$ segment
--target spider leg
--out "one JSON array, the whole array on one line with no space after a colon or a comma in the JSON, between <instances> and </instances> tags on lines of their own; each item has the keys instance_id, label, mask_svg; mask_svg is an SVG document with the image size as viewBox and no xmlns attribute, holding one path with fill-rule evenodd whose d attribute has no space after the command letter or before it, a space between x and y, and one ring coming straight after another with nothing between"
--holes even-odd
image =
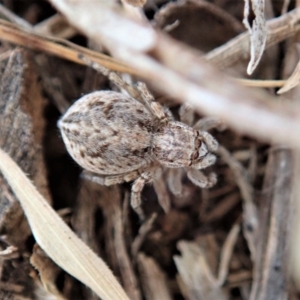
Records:
<instances>
[{"instance_id":1,"label":"spider leg","mask_svg":"<svg viewBox=\"0 0 300 300\"><path fill-rule=\"evenodd\" d=\"M200 131L207 131L211 129L216 128L220 130L225 130L224 125L218 118L214 117L206 117L199 120L194 124L193 128Z\"/></svg>"},{"instance_id":2,"label":"spider leg","mask_svg":"<svg viewBox=\"0 0 300 300\"><path fill-rule=\"evenodd\" d=\"M173 168L168 170L167 179L167 183L169 188L173 195L178 196L182 195L183 191L182 178L182 173L183 169L181 168Z\"/></svg>"},{"instance_id":3,"label":"spider leg","mask_svg":"<svg viewBox=\"0 0 300 300\"><path fill-rule=\"evenodd\" d=\"M160 171L159 175L157 175L155 176L155 180L153 182L154 189L157 195L158 201L160 205L163 209L165 213L168 213L170 211L171 205L171 201L167 188L166 184L162 176L163 175L162 170L161 168L157 169ZM158 172L155 173L157 174Z\"/></svg>"},{"instance_id":4,"label":"spider leg","mask_svg":"<svg viewBox=\"0 0 300 300\"><path fill-rule=\"evenodd\" d=\"M116 184L118 184L131 181L135 179L139 176L139 172L135 171L123 174L113 175L102 175L85 170L81 173L81 178L89 180L98 184L108 186Z\"/></svg>"},{"instance_id":5,"label":"spider leg","mask_svg":"<svg viewBox=\"0 0 300 300\"><path fill-rule=\"evenodd\" d=\"M138 101L143 103L143 100L141 96L139 91L136 88L129 84L119 76L116 72L112 71L105 67L89 59L85 56L83 54L79 54L78 57L80 59L84 62L89 66L99 72L105 76L118 87L125 90L127 93Z\"/></svg>"},{"instance_id":6,"label":"spider leg","mask_svg":"<svg viewBox=\"0 0 300 300\"><path fill-rule=\"evenodd\" d=\"M180 106L179 113L180 121L192 127L193 127L194 119L194 111L190 105L188 104L183 104Z\"/></svg>"},{"instance_id":7,"label":"spider leg","mask_svg":"<svg viewBox=\"0 0 300 300\"><path fill-rule=\"evenodd\" d=\"M208 132L202 131L198 131L199 135L199 136L204 143L205 143L207 147L210 152L216 152L218 149L219 145L215 138L210 134Z\"/></svg>"},{"instance_id":8,"label":"spider leg","mask_svg":"<svg viewBox=\"0 0 300 300\"><path fill-rule=\"evenodd\" d=\"M187 175L190 180L196 185L202 188L209 188L216 184L217 180L216 174L215 173L211 173L207 176L206 176L199 170L193 169L191 168L187 170Z\"/></svg>"},{"instance_id":9,"label":"spider leg","mask_svg":"<svg viewBox=\"0 0 300 300\"><path fill-rule=\"evenodd\" d=\"M170 120L170 116L169 115L166 111L161 104L156 101L153 96L148 89L145 83L139 82L138 82L136 87L140 94L144 102L153 115L158 118L161 122L166 123Z\"/></svg>"},{"instance_id":10,"label":"spider leg","mask_svg":"<svg viewBox=\"0 0 300 300\"><path fill-rule=\"evenodd\" d=\"M200 169L204 169L212 165L216 162L216 156L214 154L208 153L207 155L198 161L194 163L193 164L191 167L198 170Z\"/></svg>"},{"instance_id":11,"label":"spider leg","mask_svg":"<svg viewBox=\"0 0 300 300\"><path fill-rule=\"evenodd\" d=\"M138 82L136 87L129 84L124 80L116 73L101 65L91 60L82 54L79 54L78 57L80 59L88 65L105 76L118 87L125 90L129 95L138 101L146 105L150 112L154 114L157 118L163 122L166 122L172 118L168 110L165 109L157 102L149 91L144 83Z\"/></svg>"},{"instance_id":12,"label":"spider leg","mask_svg":"<svg viewBox=\"0 0 300 300\"><path fill-rule=\"evenodd\" d=\"M150 182L152 179L152 177L150 173L148 172L144 172L135 180L132 186L131 193L131 206L133 210L137 213L140 219L140 220L144 220L145 218L144 212L142 211L141 204L141 193L146 183Z\"/></svg>"}]
</instances>

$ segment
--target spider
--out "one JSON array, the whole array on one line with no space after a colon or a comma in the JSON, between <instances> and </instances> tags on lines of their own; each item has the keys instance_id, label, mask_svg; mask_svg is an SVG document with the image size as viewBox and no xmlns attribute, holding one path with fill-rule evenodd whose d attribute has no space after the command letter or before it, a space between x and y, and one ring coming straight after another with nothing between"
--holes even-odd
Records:
<instances>
[{"instance_id":1,"label":"spider","mask_svg":"<svg viewBox=\"0 0 300 300\"><path fill-rule=\"evenodd\" d=\"M145 184L155 180L159 171L164 167L175 169L182 168L186 170L188 178L196 185L202 188L208 188L216 184L216 175L212 173L206 177L200 170L205 168L215 163L217 157L213 154L218 148L218 143L208 132L200 130L205 122L200 121L193 127L173 119L171 112L156 101L143 82L138 82L135 87L127 84L115 73L95 63L80 55L79 57L91 66L101 72L120 88L125 89L130 95L112 91L96 91L82 97L71 106L58 122L62 137L68 151L75 161L82 167L89 172L85 172L85 177L105 186L133 181L131 192L131 206L143 219L143 214L140 207L142 190ZM181 187L171 185L170 190L180 194Z\"/></svg>"}]
</instances>

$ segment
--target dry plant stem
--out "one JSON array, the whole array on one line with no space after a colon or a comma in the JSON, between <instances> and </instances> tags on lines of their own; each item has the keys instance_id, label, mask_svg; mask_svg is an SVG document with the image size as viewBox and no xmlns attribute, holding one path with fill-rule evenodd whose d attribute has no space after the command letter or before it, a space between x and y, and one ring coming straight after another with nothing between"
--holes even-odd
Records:
<instances>
[{"instance_id":1,"label":"dry plant stem","mask_svg":"<svg viewBox=\"0 0 300 300\"><path fill-rule=\"evenodd\" d=\"M283 149L275 149L271 150L268 160L263 190L260 203L261 203L259 220L260 228L257 237L257 249L254 261L254 282L252 288L250 300L288 299L289 265L289 252L291 225L291 210L293 207L291 194L292 188L294 163L292 150L281 148Z\"/></svg>"},{"instance_id":2,"label":"dry plant stem","mask_svg":"<svg viewBox=\"0 0 300 300\"><path fill-rule=\"evenodd\" d=\"M142 279L143 286L145 291L145 298L148 300L169 300L173 299L169 289L168 290L168 285L167 281L166 276L160 268L159 266L152 258L148 257L142 253L140 253L137 258L139 272L140 272Z\"/></svg>"},{"instance_id":3,"label":"dry plant stem","mask_svg":"<svg viewBox=\"0 0 300 300\"><path fill-rule=\"evenodd\" d=\"M205 212L200 215L202 223L203 222L208 223L215 222L223 217L235 207L240 201L240 195L237 193L232 193L224 197L222 201L215 206L211 212Z\"/></svg>"},{"instance_id":4,"label":"dry plant stem","mask_svg":"<svg viewBox=\"0 0 300 300\"><path fill-rule=\"evenodd\" d=\"M0 169L10 185L15 194L21 203L27 217L35 239L42 248L59 266L94 290L98 295L104 299L129 299L115 278L102 260L93 253L70 229L55 212L40 194L25 175L6 153L0 150Z\"/></svg>"},{"instance_id":5,"label":"dry plant stem","mask_svg":"<svg viewBox=\"0 0 300 300\"><path fill-rule=\"evenodd\" d=\"M253 145L250 149L249 153L250 155L250 159L248 169L249 178L248 176L250 182L253 183L254 180L256 175L257 175L258 161L258 156L256 147Z\"/></svg>"},{"instance_id":6,"label":"dry plant stem","mask_svg":"<svg viewBox=\"0 0 300 300\"><path fill-rule=\"evenodd\" d=\"M60 84L54 81L50 74L48 74L46 69L41 67L40 68L40 75L42 79L44 89L46 93L51 95L54 103L58 110L61 114L64 114L70 106L70 104L65 97L61 91L61 87Z\"/></svg>"},{"instance_id":7,"label":"dry plant stem","mask_svg":"<svg viewBox=\"0 0 300 300\"><path fill-rule=\"evenodd\" d=\"M72 34L68 31L60 33L59 38L42 36L38 34L40 30L44 30L44 24L39 24L35 27L30 27L29 23L27 24L26 31L19 27L15 26L0 19L0 27L1 39L22 46L35 50L49 53L49 54L81 64L82 60L78 59L76 50L78 50L94 61L115 71L128 73L134 75L142 75L139 71L129 66L125 66L120 60L117 60L94 51L82 48L66 40L62 40L60 36L62 33L64 39L66 34ZM277 87L281 87L285 84L286 80L261 80L239 79L234 79L239 83L245 86L254 87L263 87L268 88ZM53 22L52 18L49 22ZM85 52L89 50L89 53ZM56 21L57 17L54 21Z\"/></svg>"},{"instance_id":8,"label":"dry plant stem","mask_svg":"<svg viewBox=\"0 0 300 300\"><path fill-rule=\"evenodd\" d=\"M121 204L119 201L114 207L113 221L114 223L114 241L116 254L124 288L129 296L131 300L138 300L142 299L141 292L139 288L138 281L134 272L133 267L126 248L124 232L124 228L121 208Z\"/></svg>"},{"instance_id":9,"label":"dry plant stem","mask_svg":"<svg viewBox=\"0 0 300 300\"><path fill-rule=\"evenodd\" d=\"M293 227L291 228L292 232L291 241L292 239L291 248L291 269L296 288L299 290L300 288L300 258L299 254L300 244L300 187L299 183L300 177L300 150L294 152L295 165L294 168L293 188L292 195L293 199L292 200L294 204L294 208L295 212L293 218Z\"/></svg>"},{"instance_id":10,"label":"dry plant stem","mask_svg":"<svg viewBox=\"0 0 300 300\"><path fill-rule=\"evenodd\" d=\"M290 90L299 85L300 81L300 62L298 62L297 66L296 66L292 75L286 80L285 84L281 89L277 91L277 94L282 94Z\"/></svg>"},{"instance_id":11,"label":"dry plant stem","mask_svg":"<svg viewBox=\"0 0 300 300\"><path fill-rule=\"evenodd\" d=\"M27 29L21 28L6 21L0 19L0 39L5 40L12 43L39 51L45 52L58 57L63 58L80 64L84 64L78 57L78 51L94 61L112 70L123 72L130 73L134 75L140 75L136 71L123 63L114 59L114 58L108 56L88 49L74 44L66 40L58 38L52 37L46 37L38 34L32 29Z\"/></svg>"},{"instance_id":12,"label":"dry plant stem","mask_svg":"<svg viewBox=\"0 0 300 300\"><path fill-rule=\"evenodd\" d=\"M215 49L208 53L204 56L206 60L223 69L227 68L242 60L249 59L250 55L249 50L249 33L243 33L238 36L225 44ZM300 8L297 8L282 16L271 20L267 21L267 34L266 48L278 43L294 35L298 32L300 28L299 24L300 14Z\"/></svg>"},{"instance_id":13,"label":"dry plant stem","mask_svg":"<svg viewBox=\"0 0 300 300\"><path fill-rule=\"evenodd\" d=\"M143 78L152 80L153 84L163 92L181 101L185 101L197 110L203 114L216 116L237 131L268 141L284 143L295 146L300 147L300 136L295 128L300 128L300 122L295 113L295 109L293 105L280 106L276 103L268 103L275 99L267 94L242 88L215 70L208 66L199 58L199 54L160 33L156 33L147 26L128 19L104 2L92 2L76 5L76 8L67 1L50 0L54 5L63 13L72 24L84 32L90 37L96 39L111 51L117 57L125 61L143 74ZM300 10L296 9L285 18L280 18L274 21L277 29L282 26L285 36L296 33L299 28L295 25L299 17ZM111 30L110 25L106 23L109 19L120 31ZM150 51L154 54L158 61L148 57L145 53ZM122 40L130 30L133 39ZM103 10L100 16L90 12ZM244 98L242 102L239 95L243 95ZM257 125L259 119L259 131Z\"/></svg>"},{"instance_id":14,"label":"dry plant stem","mask_svg":"<svg viewBox=\"0 0 300 300\"><path fill-rule=\"evenodd\" d=\"M226 279L229 269L230 259L231 259L235 244L236 244L237 240L240 230L240 225L238 224L234 224L234 225L230 231L223 246L221 251L220 262L219 270L218 275L218 285L221 286L223 285Z\"/></svg>"},{"instance_id":15,"label":"dry plant stem","mask_svg":"<svg viewBox=\"0 0 300 300\"><path fill-rule=\"evenodd\" d=\"M91 67L105 76L113 83L118 87L125 90L128 94L142 103L143 103L143 98L142 100L141 94L138 90L138 89L132 86L125 81L116 73L105 67L97 63L96 63L80 53L78 56L85 64Z\"/></svg>"},{"instance_id":16,"label":"dry plant stem","mask_svg":"<svg viewBox=\"0 0 300 300\"><path fill-rule=\"evenodd\" d=\"M0 290L3 290L15 293L21 293L24 289L25 288L21 285L9 283L4 282L0 282Z\"/></svg>"},{"instance_id":17,"label":"dry plant stem","mask_svg":"<svg viewBox=\"0 0 300 300\"><path fill-rule=\"evenodd\" d=\"M240 84L249 87L254 87L267 88L271 88L282 87L285 83L286 85L287 80L254 80L246 79L234 78L235 81Z\"/></svg>"},{"instance_id":18,"label":"dry plant stem","mask_svg":"<svg viewBox=\"0 0 300 300\"><path fill-rule=\"evenodd\" d=\"M7 11L10 21L21 26L27 30L33 30L37 33L47 35L47 30L50 31L49 27L55 28L56 32L55 33L57 37L62 37L67 38L66 34L70 35L75 32L75 29L70 27L66 22L65 18L58 14L43 22L38 24L34 27L29 23L21 19L24 24L20 24L19 19L19 17L12 13L4 7L0 5L0 11L4 13ZM58 86L55 86L54 81L49 78L49 74L45 74L44 67L39 73L43 79L44 87L47 92L52 95L55 104L61 113L65 112L69 106L69 104L64 97L60 91L62 89ZM43 40L40 37L41 41L43 44ZM49 36L51 32L48 32ZM38 35L36 38L39 39Z\"/></svg>"},{"instance_id":19,"label":"dry plant stem","mask_svg":"<svg viewBox=\"0 0 300 300\"><path fill-rule=\"evenodd\" d=\"M227 278L227 280L228 286L233 287L240 287L242 282L250 283L252 278L252 272L250 271L246 271L242 270L242 271L235 273L229 274Z\"/></svg>"},{"instance_id":20,"label":"dry plant stem","mask_svg":"<svg viewBox=\"0 0 300 300\"><path fill-rule=\"evenodd\" d=\"M67 300L67 299L57 287L56 283L57 277L61 272L60 267L55 264L36 243L33 248L33 252L30 258L30 262L33 267L38 271L40 279L42 283L45 290L50 294L54 295L57 299L62 300Z\"/></svg>"},{"instance_id":21,"label":"dry plant stem","mask_svg":"<svg viewBox=\"0 0 300 300\"><path fill-rule=\"evenodd\" d=\"M174 256L174 260L180 276L184 284L188 298L193 300L200 299L214 300L216 299L223 300L228 299L223 290L219 286L217 281L214 276L206 258L204 251L195 243L183 241L178 243L178 247L181 253L181 256Z\"/></svg>"},{"instance_id":22,"label":"dry plant stem","mask_svg":"<svg viewBox=\"0 0 300 300\"><path fill-rule=\"evenodd\" d=\"M259 225L258 219L257 208L253 200L253 193L251 185L249 184L248 177L245 172L246 172L242 165L235 159L231 156L227 149L220 145L219 152L221 157L228 165L232 171L236 180L236 182L240 190L242 196L243 202L243 228L244 234L248 242L248 245L251 252L252 259L254 259L256 251L256 244L257 236Z\"/></svg>"},{"instance_id":23,"label":"dry plant stem","mask_svg":"<svg viewBox=\"0 0 300 300\"><path fill-rule=\"evenodd\" d=\"M77 32L75 28L71 27L63 16L59 14L57 14L39 23L33 27L34 31L42 35L49 36L51 36L59 38L68 39L74 36Z\"/></svg>"},{"instance_id":24,"label":"dry plant stem","mask_svg":"<svg viewBox=\"0 0 300 300\"><path fill-rule=\"evenodd\" d=\"M131 255L135 260L137 257L137 256L142 244L144 241L147 235L153 227L154 222L156 221L157 215L158 214L154 213L150 216L149 220L148 218L145 222L144 221L140 228L138 234L132 243L131 250Z\"/></svg>"},{"instance_id":25,"label":"dry plant stem","mask_svg":"<svg viewBox=\"0 0 300 300\"><path fill-rule=\"evenodd\" d=\"M168 43L164 40L158 43L164 55L163 59L165 64L172 68L177 68L175 72L158 63L145 55L115 48L115 54L131 65L143 72L143 77L150 79L154 86L168 95L186 103L202 114L216 116L233 129L241 133L248 134L257 138L272 142L279 141L293 146L300 147L300 136L295 128L300 128L300 120L295 114L295 106L287 103L284 107L275 101L275 98L261 91L255 90L249 90L235 84L230 80L204 63L196 54L177 44L170 39ZM197 80L198 84L191 82L191 79ZM169 52L165 54L165 48L169 48ZM240 99L240 95L243 95L243 100Z\"/></svg>"},{"instance_id":26,"label":"dry plant stem","mask_svg":"<svg viewBox=\"0 0 300 300\"><path fill-rule=\"evenodd\" d=\"M118 261L116 253L115 241L114 236L115 227L114 218L113 219L115 207L117 203L121 201L121 194L119 186L109 187L105 187L105 186L94 183L93 191L99 191L97 199L97 203L101 210L103 214L104 218L103 235L106 242L104 246L104 251L106 256L106 260L111 267L115 274L119 274L119 268ZM85 180L90 182L89 180ZM129 197L125 197L125 199Z\"/></svg>"},{"instance_id":27,"label":"dry plant stem","mask_svg":"<svg viewBox=\"0 0 300 300\"><path fill-rule=\"evenodd\" d=\"M290 0L284 0L283 6L282 7L281 14L283 14L287 13L288 7L290 3Z\"/></svg>"},{"instance_id":28,"label":"dry plant stem","mask_svg":"<svg viewBox=\"0 0 300 300\"><path fill-rule=\"evenodd\" d=\"M95 229L96 225L95 224L96 220L90 216L94 216L98 208L97 203L97 198L101 197L101 193L96 189L94 184L86 180L82 180L80 183L75 209L74 208L72 219L72 227L76 233L79 238L90 247L97 254L99 254L98 237L96 234Z\"/></svg>"},{"instance_id":29,"label":"dry plant stem","mask_svg":"<svg viewBox=\"0 0 300 300\"><path fill-rule=\"evenodd\" d=\"M13 246L10 246L8 247L4 250L0 251L0 256L1 260L10 260L16 258L18 258L20 255L17 248Z\"/></svg>"},{"instance_id":30,"label":"dry plant stem","mask_svg":"<svg viewBox=\"0 0 300 300\"><path fill-rule=\"evenodd\" d=\"M0 4L0 17L9 21L24 28L29 29L31 28L31 24L26 21L15 14L5 7L4 5Z\"/></svg>"},{"instance_id":31,"label":"dry plant stem","mask_svg":"<svg viewBox=\"0 0 300 300\"><path fill-rule=\"evenodd\" d=\"M165 213L168 213L170 211L171 207L171 201L168 190L167 189L166 183L161 175L159 179L156 178L153 183L154 188L158 198L158 201L160 205L163 209Z\"/></svg>"}]
</instances>

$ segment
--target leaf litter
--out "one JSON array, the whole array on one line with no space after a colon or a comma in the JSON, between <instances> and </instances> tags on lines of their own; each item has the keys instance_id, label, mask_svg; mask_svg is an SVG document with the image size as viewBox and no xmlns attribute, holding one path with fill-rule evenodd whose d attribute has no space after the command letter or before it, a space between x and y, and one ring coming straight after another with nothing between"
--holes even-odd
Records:
<instances>
[{"instance_id":1,"label":"leaf litter","mask_svg":"<svg viewBox=\"0 0 300 300\"><path fill-rule=\"evenodd\" d=\"M1 73L0 132L1 159L0 196L2 208L0 212L0 254L1 260L0 299L94 299L185 299L296 299L299 280L297 222L293 225L291 212L299 201L297 185L299 136L298 70L290 77L297 64L297 53L299 8L295 7L281 15L282 8L279 2L259 1L233 3L229 1L147 1L132 1L139 7L130 7L131 1L124 1L124 9L110 5L105 1L95 1L72 8L67 1L51 0L52 11L48 3L29 1L23 7L14 1L6 1L7 7L0 6L2 38L0 62ZM137 75L139 80L146 80L159 102L169 107L177 120L180 112L188 112L185 122L196 122L203 117L217 117L222 125L210 131L221 144L217 164L211 168L218 176L218 184L211 189L198 189L183 174L179 179L164 172L158 185L146 187L142 196L146 220L141 224L129 207L130 184L111 187L100 186L82 178L80 169L68 156L56 127L57 120L69 104L86 92L114 88L104 76L79 64L78 53L82 53L92 60L118 71ZM277 96L272 86L265 90L247 89L232 81L232 77L253 79L266 83L287 78L283 96ZM182 195L175 196L163 187L167 180L180 180L183 185ZM290 248L293 248L295 283L290 280ZM279 41L284 52L284 58L277 54ZM168 210L159 206L167 199ZM126 32L133 36L125 41ZM106 17L99 16L100 8ZM249 33L243 32L245 23ZM116 25L120 30L109 30ZM210 65L203 63L203 56Z\"/></svg>"}]
</instances>

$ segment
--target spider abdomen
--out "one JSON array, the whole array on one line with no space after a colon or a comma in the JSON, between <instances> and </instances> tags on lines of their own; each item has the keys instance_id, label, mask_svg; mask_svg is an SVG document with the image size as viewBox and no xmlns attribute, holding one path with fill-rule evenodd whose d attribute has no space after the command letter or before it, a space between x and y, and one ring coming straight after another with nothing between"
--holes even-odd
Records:
<instances>
[{"instance_id":1,"label":"spider abdomen","mask_svg":"<svg viewBox=\"0 0 300 300\"><path fill-rule=\"evenodd\" d=\"M87 170L100 174L107 174L111 175L124 173L139 169L151 162L151 146L153 127L152 116L142 104L130 97L117 92L107 91L97 91L84 96L72 105L59 122L59 126L61 130L63 139L70 154L77 163Z\"/></svg>"}]
</instances>

